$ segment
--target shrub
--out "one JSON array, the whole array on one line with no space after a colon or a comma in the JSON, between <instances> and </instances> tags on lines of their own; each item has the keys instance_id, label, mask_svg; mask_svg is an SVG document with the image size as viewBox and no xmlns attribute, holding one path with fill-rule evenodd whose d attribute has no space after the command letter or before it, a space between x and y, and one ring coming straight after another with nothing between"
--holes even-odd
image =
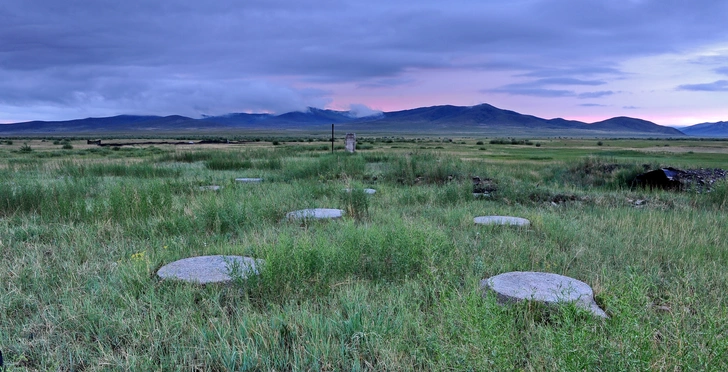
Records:
<instances>
[{"instance_id":1,"label":"shrub","mask_svg":"<svg viewBox=\"0 0 728 372\"><path fill-rule=\"evenodd\" d=\"M73 149L73 146L69 143L65 143L64 145L63 143L62 149L68 150Z\"/></svg>"},{"instance_id":2,"label":"shrub","mask_svg":"<svg viewBox=\"0 0 728 372\"><path fill-rule=\"evenodd\" d=\"M514 138L512 139L496 139L490 140L490 144L502 144L521 145L534 145L532 144L534 143L529 140L518 140Z\"/></svg>"},{"instance_id":3,"label":"shrub","mask_svg":"<svg viewBox=\"0 0 728 372\"><path fill-rule=\"evenodd\" d=\"M24 153L28 153L33 151L31 147L26 143L21 146L19 150L19 151Z\"/></svg>"}]
</instances>

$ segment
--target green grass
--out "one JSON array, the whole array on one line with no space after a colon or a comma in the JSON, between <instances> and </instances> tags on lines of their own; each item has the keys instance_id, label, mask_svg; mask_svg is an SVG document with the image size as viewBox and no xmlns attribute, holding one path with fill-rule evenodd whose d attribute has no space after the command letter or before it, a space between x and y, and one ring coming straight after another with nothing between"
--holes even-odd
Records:
<instances>
[{"instance_id":1,"label":"green grass","mask_svg":"<svg viewBox=\"0 0 728 372\"><path fill-rule=\"evenodd\" d=\"M720 142L670 142L669 149L704 144L691 154L668 154L645 151L657 141L604 140L598 149L595 140L538 140L542 147L500 144L479 151L474 139L448 140L398 140L393 150L387 140L367 142L373 148L353 154L331 153L320 144L283 141L277 146L209 149L179 152L170 148L72 149L43 148L33 141L31 152L18 152L18 145L0 147L0 345L7 371L44 370L601 370L728 370L728 292L727 181L718 182L709 193L651 191L629 188L629 180L643 165L705 167L728 163ZM514 270L551 272L571 276L592 285L597 301L611 318L598 320L574 306L547 307L532 303L500 306L492 294L481 295L479 280ZM245 255L266 260L259 276L225 285L201 286L157 280L156 269L177 259L206 254ZM288 211L315 208L343 208L348 215L340 221L298 223L283 220ZM471 220L478 215L515 215L532 220L529 228L476 227ZM497 190L488 198L472 197L472 176L491 179ZM235 177L263 176L262 184L239 184ZM223 185L219 192L200 191L199 185ZM362 193L365 186L378 190L373 196ZM648 201L637 209L630 200Z\"/></svg>"}]
</instances>

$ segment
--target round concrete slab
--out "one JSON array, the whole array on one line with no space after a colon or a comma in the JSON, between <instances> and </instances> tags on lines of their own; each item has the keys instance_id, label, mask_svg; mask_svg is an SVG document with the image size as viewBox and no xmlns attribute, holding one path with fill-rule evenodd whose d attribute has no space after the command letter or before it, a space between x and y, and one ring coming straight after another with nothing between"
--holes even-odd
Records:
<instances>
[{"instance_id":1,"label":"round concrete slab","mask_svg":"<svg viewBox=\"0 0 728 372\"><path fill-rule=\"evenodd\" d=\"M552 273L534 272L507 272L481 281L481 289L485 292L489 290L497 294L499 302L504 303L528 300L537 301L549 304L572 302L600 317L607 317L606 313L593 301L593 292L590 286L583 282L572 278Z\"/></svg>"},{"instance_id":2,"label":"round concrete slab","mask_svg":"<svg viewBox=\"0 0 728 372\"><path fill-rule=\"evenodd\" d=\"M188 258L172 262L160 268L157 273L160 278L178 280L201 284L227 282L233 279L232 275L239 274L243 279L252 274L258 275L258 267L262 264L263 260L256 260L250 257L236 256L212 255L214 256L201 256Z\"/></svg>"},{"instance_id":3,"label":"round concrete slab","mask_svg":"<svg viewBox=\"0 0 728 372\"><path fill-rule=\"evenodd\" d=\"M474 223L484 225L507 225L526 226L530 225L530 221L526 219L517 217L503 216L482 216L474 218Z\"/></svg>"},{"instance_id":4,"label":"round concrete slab","mask_svg":"<svg viewBox=\"0 0 728 372\"><path fill-rule=\"evenodd\" d=\"M235 180L236 182L247 183L259 183L263 181L263 179L261 178L236 178Z\"/></svg>"},{"instance_id":5,"label":"round concrete slab","mask_svg":"<svg viewBox=\"0 0 728 372\"><path fill-rule=\"evenodd\" d=\"M340 218L344 215L344 211L339 209L334 209L316 208L314 209L307 209L295 211L287 213L286 218L290 220L295 219L335 219Z\"/></svg>"},{"instance_id":6,"label":"round concrete slab","mask_svg":"<svg viewBox=\"0 0 728 372\"><path fill-rule=\"evenodd\" d=\"M376 193L376 189L366 188L361 190L366 194L368 194L372 195ZM344 189L344 191L349 192L353 191L352 190L347 188L348 189Z\"/></svg>"},{"instance_id":7,"label":"round concrete slab","mask_svg":"<svg viewBox=\"0 0 728 372\"><path fill-rule=\"evenodd\" d=\"M200 188L198 189L205 191L217 191L221 190L221 186L213 185L209 185L207 186L200 186Z\"/></svg>"}]
</instances>

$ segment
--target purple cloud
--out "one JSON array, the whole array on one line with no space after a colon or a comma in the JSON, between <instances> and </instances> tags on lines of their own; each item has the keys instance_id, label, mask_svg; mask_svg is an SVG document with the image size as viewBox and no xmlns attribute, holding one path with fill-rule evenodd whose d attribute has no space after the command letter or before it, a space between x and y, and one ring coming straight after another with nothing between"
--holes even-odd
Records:
<instances>
[{"instance_id":1,"label":"purple cloud","mask_svg":"<svg viewBox=\"0 0 728 372\"><path fill-rule=\"evenodd\" d=\"M578 98L582 99L599 98L615 94L615 92L611 91L598 91L594 92L587 92L578 94L577 97Z\"/></svg>"},{"instance_id":2,"label":"purple cloud","mask_svg":"<svg viewBox=\"0 0 728 372\"><path fill-rule=\"evenodd\" d=\"M561 90L540 88L519 86L515 83L514 85L499 87L500 88L481 90L480 93L500 93L512 95L517 95L539 97L567 97L574 96L575 92L568 90Z\"/></svg>"},{"instance_id":3,"label":"purple cloud","mask_svg":"<svg viewBox=\"0 0 728 372\"><path fill-rule=\"evenodd\" d=\"M728 66L724 67L720 67L715 69L714 72L724 75L728 75Z\"/></svg>"},{"instance_id":4,"label":"purple cloud","mask_svg":"<svg viewBox=\"0 0 728 372\"><path fill-rule=\"evenodd\" d=\"M711 83L695 84L687 84L678 86L677 90L693 91L716 92L728 92L728 80L719 80Z\"/></svg>"}]
</instances>

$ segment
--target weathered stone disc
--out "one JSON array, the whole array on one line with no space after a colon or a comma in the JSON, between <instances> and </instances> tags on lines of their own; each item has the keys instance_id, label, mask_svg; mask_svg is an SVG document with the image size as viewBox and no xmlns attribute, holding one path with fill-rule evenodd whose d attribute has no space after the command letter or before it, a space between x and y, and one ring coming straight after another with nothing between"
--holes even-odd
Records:
<instances>
[{"instance_id":1,"label":"weathered stone disc","mask_svg":"<svg viewBox=\"0 0 728 372\"><path fill-rule=\"evenodd\" d=\"M201 284L227 282L233 279L232 274L238 274L243 278L247 278L248 275L253 274L257 275L259 273L258 268L264 261L242 256L232 256L214 255L212 256L201 256L182 259L168 264L160 268L156 274L161 278L179 280Z\"/></svg>"},{"instance_id":2,"label":"weathered stone disc","mask_svg":"<svg viewBox=\"0 0 728 372\"><path fill-rule=\"evenodd\" d=\"M213 185L210 185L206 186L200 186L199 189L204 191L208 190L215 191L219 191L221 188L221 186Z\"/></svg>"},{"instance_id":3,"label":"weathered stone disc","mask_svg":"<svg viewBox=\"0 0 728 372\"><path fill-rule=\"evenodd\" d=\"M258 183L263 181L263 179L261 178L236 178L235 180L236 182L247 183Z\"/></svg>"},{"instance_id":4,"label":"weathered stone disc","mask_svg":"<svg viewBox=\"0 0 728 372\"><path fill-rule=\"evenodd\" d=\"M590 286L583 282L572 278L552 273L532 272L507 272L481 281L481 288L484 293L488 290L495 292L499 302L504 303L528 300L537 301L549 304L573 302L578 306L590 311L594 314L601 317L607 317L606 313L593 301L593 292Z\"/></svg>"},{"instance_id":5,"label":"weathered stone disc","mask_svg":"<svg viewBox=\"0 0 728 372\"><path fill-rule=\"evenodd\" d=\"M333 219L340 218L344 215L344 211L339 209L334 209L316 208L314 209L307 209L295 211L287 213L286 218L290 220L293 219Z\"/></svg>"},{"instance_id":6,"label":"weathered stone disc","mask_svg":"<svg viewBox=\"0 0 728 372\"><path fill-rule=\"evenodd\" d=\"M474 218L474 224L491 225L505 225L528 226L531 222L528 220L523 218L506 216L482 216Z\"/></svg>"},{"instance_id":7,"label":"weathered stone disc","mask_svg":"<svg viewBox=\"0 0 728 372\"><path fill-rule=\"evenodd\" d=\"M361 190L366 194L370 194L371 195L376 193L376 189L366 188ZM344 191L349 192L353 191L351 190L353 189L344 189Z\"/></svg>"}]
</instances>

